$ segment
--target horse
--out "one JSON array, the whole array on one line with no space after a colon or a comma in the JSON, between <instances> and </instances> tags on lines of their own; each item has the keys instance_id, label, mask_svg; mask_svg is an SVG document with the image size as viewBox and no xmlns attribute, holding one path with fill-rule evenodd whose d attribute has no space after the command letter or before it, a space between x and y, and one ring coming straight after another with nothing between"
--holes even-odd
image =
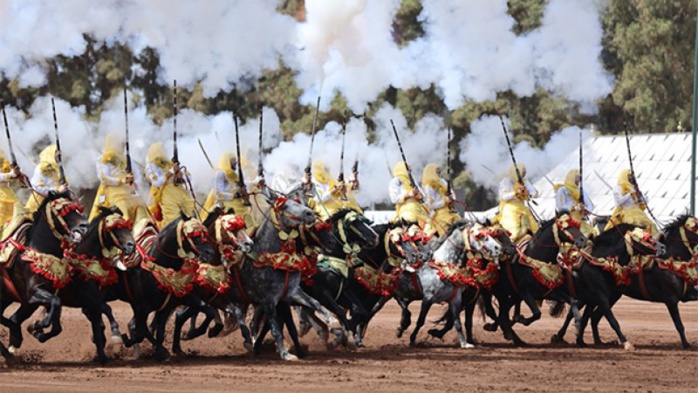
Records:
<instances>
[{"instance_id":1,"label":"horse","mask_svg":"<svg viewBox=\"0 0 698 393\"><path fill-rule=\"evenodd\" d=\"M301 275L312 269L309 259L297 252L296 239L301 235L298 229L301 224L313 224L317 218L313 211L299 202L290 199L267 188L262 193L270 207L253 236L254 244L251 252L244 255L241 262L231 269L234 284L228 294L241 304L254 304L261 307L268 321L281 358L285 360L294 360L298 358L289 353L284 345L277 313L277 304L282 300L292 304L308 307L320 313L329 322L334 320L317 301L300 289Z\"/></svg>"},{"instance_id":2,"label":"horse","mask_svg":"<svg viewBox=\"0 0 698 393\"><path fill-rule=\"evenodd\" d=\"M472 329L475 306L479 305L482 312L494 320L497 321L497 316L491 304L491 288L499 279L500 273L500 261L509 260L516 254L516 247L509 236L508 232L502 228L500 224L494 224L487 220L483 225L487 227L493 238L499 243L502 248L502 252L499 259L489 260L485 260L485 266L477 266L477 275L475 285L469 285L463 288L461 296L461 302L465 311L465 323L466 341L471 344L475 343ZM454 323L453 314L447 309L443 316L437 320L437 323L444 322L444 326L440 329L430 329L428 332L431 336L443 340L443 336L454 327Z\"/></svg>"},{"instance_id":3,"label":"horse","mask_svg":"<svg viewBox=\"0 0 698 393\"><path fill-rule=\"evenodd\" d=\"M213 249L208 240L207 230L199 220L182 213L180 217L168 224L156 235L139 239L134 259L124 261L128 269L119 273L119 283L111 287L112 295L130 304L134 314L129 326L130 337L126 335L121 336L125 345L129 347L140 343L147 338L155 348L155 360L167 360L169 356L163 345L166 321L176 306L183 304L206 313L205 328L215 317L215 310L194 296L188 296L193 288L193 280L197 271L198 261L209 262L213 255ZM154 320L155 335L148 329L147 318L151 312L156 312Z\"/></svg>"},{"instance_id":4,"label":"horse","mask_svg":"<svg viewBox=\"0 0 698 393\"><path fill-rule=\"evenodd\" d=\"M553 219L543 222L537 232L517 245L517 255L511 260L504 259L503 264L503 269L505 273L492 288L492 293L499 302L499 312L496 321L503 331L506 338L513 340L516 346L526 345L513 330L509 315L510 308L523 300L532 312L532 316L527 318L522 315L516 315L513 322L517 322L527 326L541 318L541 312L536 299L552 299L572 305L573 314L578 317L578 307L575 299L566 292L563 288L565 277L558 262L559 258L574 250L584 247L587 243L587 238L580 232L580 223L567 214L562 212Z\"/></svg>"},{"instance_id":5,"label":"horse","mask_svg":"<svg viewBox=\"0 0 698 393\"><path fill-rule=\"evenodd\" d=\"M214 254L209 264L200 263L195 281L195 286L192 294L201 299L207 299L206 303L235 317L240 328L246 348L251 349L252 341L249 330L244 319L245 315L243 310L232 300L226 294L232 286L232 278L228 270L240 258L241 254L250 252L254 243L245 231L246 225L242 217L235 215L234 209L223 210L217 207L208 216L203 224L208 230L210 242L215 245ZM197 331L203 333L202 327L196 329L195 324L197 312L194 308L187 307L175 313L175 332L180 332L183 325L187 320L191 320L191 328L181 339L188 340L195 339ZM173 334L173 353L181 352L179 334ZM223 326L218 318L216 328L209 330L209 337L214 337L219 333Z\"/></svg>"},{"instance_id":6,"label":"horse","mask_svg":"<svg viewBox=\"0 0 698 393\"><path fill-rule=\"evenodd\" d=\"M376 247L379 241L378 235L371 227L371 222L361 214L351 209L342 209L330 216L327 221L332 227L332 233L339 241L333 249L318 259L317 271L312 277L312 284L304 286L305 291L316 299L325 307L336 316L345 331L353 333L357 346L362 346L361 339L356 330L357 325L368 320L369 314L359 298L352 291L347 290L351 268L355 262L355 256L363 249ZM351 311L351 320L346 319L345 308Z\"/></svg>"},{"instance_id":7,"label":"horse","mask_svg":"<svg viewBox=\"0 0 698 393\"><path fill-rule=\"evenodd\" d=\"M414 242L422 242L423 238L409 230L412 224L400 221L386 224L378 224L371 227L376 233L381 241L381 247L362 248L360 252L352 258L352 265L348 270L348 276L343 285L343 292L347 293L360 302L364 310L369 311L368 316L357 320L355 326L355 345L359 347L363 346L362 340L365 334L369 320L378 310L373 310L381 299L390 295L396 286L404 266L417 266L430 258L431 250L425 258ZM312 315L308 315L303 309L300 318L303 332L307 332L311 325L326 335L327 327ZM344 336L342 331L342 337L338 337L334 344L344 341ZM352 319L358 318L362 314L352 312Z\"/></svg>"},{"instance_id":8,"label":"horse","mask_svg":"<svg viewBox=\"0 0 698 393\"><path fill-rule=\"evenodd\" d=\"M81 204L73 201L71 193L56 193L50 192L33 215L33 221L26 235L26 242L22 244L12 239L7 241L17 250L8 265L0 266L4 282L2 296L0 303L0 316L4 314L5 309L14 301L20 302L22 306L8 319L1 317L0 322L10 329L10 353L22 345L21 323L28 318L38 307L44 305L47 309L46 317L29 327L30 333L42 343L59 334L62 330L60 319L62 303L57 293L71 281L70 268L64 258L64 249L72 248L88 229ZM43 332L50 326L50 332Z\"/></svg>"},{"instance_id":9,"label":"horse","mask_svg":"<svg viewBox=\"0 0 698 393\"><path fill-rule=\"evenodd\" d=\"M422 300L420 312L416 325L410 336L410 346L415 346L417 334L424 323L429 310L434 303L441 302L449 302L449 308L453 316L461 349L473 346L464 337L460 319L461 303L461 292L466 281L461 269L466 265L470 253L488 254L494 258L498 257L501 251L501 246L490 235L485 227L465 221L452 224L447 233L436 241L432 246L433 250L433 259L419 267L414 273L407 272L402 275L399 283L393 294L396 300L402 309L401 321L397 331L397 338L401 337L403 332L409 327L411 315L408 306L414 300Z\"/></svg>"},{"instance_id":10,"label":"horse","mask_svg":"<svg viewBox=\"0 0 698 393\"><path fill-rule=\"evenodd\" d=\"M689 348L678 309L678 301L698 300L698 287L688 285L689 277L680 274L691 265L695 266L698 243L698 228L694 217L684 215L679 217L667 226L659 238L661 242L653 242L651 237L626 224L611 229L604 233L606 243L598 245L609 247L615 240L618 250L614 253L597 251L592 253L603 259L610 270L614 270L616 274L605 272L601 267L592 265L589 257L582 266L585 270L579 272L579 284L588 287L595 283L600 286L598 290L602 295L588 300L584 315L591 314L594 344L602 344L598 331L598 323L602 316L606 317L625 348L629 350L634 348L625 338L610 309L620 298L623 294L637 299L665 303L681 339L683 348ZM566 320L562 327L553 337L553 341L561 341L568 324ZM576 345L584 346L583 331L579 331ZM617 256L617 261L605 257L606 255ZM610 276L601 282L601 276ZM655 253L663 258L652 257Z\"/></svg>"}]
</instances>

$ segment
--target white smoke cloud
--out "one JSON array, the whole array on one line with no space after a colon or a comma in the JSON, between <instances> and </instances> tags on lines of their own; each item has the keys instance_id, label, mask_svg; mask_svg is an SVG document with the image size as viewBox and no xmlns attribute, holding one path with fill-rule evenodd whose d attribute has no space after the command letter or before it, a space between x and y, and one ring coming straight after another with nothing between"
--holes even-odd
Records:
<instances>
[{"instance_id":1,"label":"white smoke cloud","mask_svg":"<svg viewBox=\"0 0 698 393\"><path fill-rule=\"evenodd\" d=\"M495 189L502 178L513 164L499 118L487 115L471 124L471 132L460 144L460 159L472 174L475 181L490 188ZM527 140L513 145L514 156L519 164L525 164L527 171L527 177L535 181L556 166L567 156L579 148L579 135L581 131L583 140L592 137L590 130L573 126L554 133L543 149L533 147ZM505 126L509 129L509 119L504 119ZM513 137L509 132L509 137L513 144Z\"/></svg>"},{"instance_id":2,"label":"white smoke cloud","mask_svg":"<svg viewBox=\"0 0 698 393\"><path fill-rule=\"evenodd\" d=\"M0 2L0 71L10 78L18 78L21 87L45 85L46 59L59 55L80 55L85 48L84 33L109 43L128 43L136 54L148 45L158 51L162 69L160 83L169 84L173 78L186 88L200 82L207 97L247 80L253 80L266 69L275 69L281 60L297 71L297 83L304 92L302 102L314 103L316 96L329 97L339 90L355 113L360 113L389 85L400 88L437 86L449 109L469 99L480 101L494 98L497 91L510 89L520 95L531 95L539 86L577 101L593 111L595 99L609 93L612 82L599 64L601 29L597 0L550 0L545 9L541 27L520 37L511 32L515 22L507 12L507 0L423 0L421 19L426 34L401 49L394 42L393 22L400 0L306 0L307 21L300 23L276 11L278 0L237 1L207 0L205 7L196 2L163 0L68 0L57 2L34 0L8 0ZM423 168L428 162L444 163L446 136L442 122L437 116L426 116L411 131L399 110L385 104L372 120L378 125L370 139L362 120L352 119L346 127L345 175L358 153L362 189L358 199L367 204L387 200L387 184L392 166L401 159L390 124L392 118L399 132L407 159L418 182ZM114 99L104 110L97 125L84 122L84 108L71 108L65 101L56 101L62 142L69 180L78 188L96 185L94 164L108 132L124 132L122 100ZM211 171L199 148L198 140L204 145L215 166L222 151L234 151L235 145L231 113L208 116L185 109L178 116L180 161L190 169L195 189L202 194L209 190ZM498 173L506 169L509 161L498 119L484 118L474 124L460 156L479 181L489 185L495 176L479 173L482 162ZM8 106L10 129L22 131L15 141L21 166L27 171L40 148L54 139L49 99L43 96L34 103L27 117ZM264 114L264 149L273 149L263 162L269 177L292 163L302 170L307 164L310 136L303 134L282 142L278 116L267 107ZM147 147L156 140L164 141L166 149L172 154L172 118L157 126L141 103L131 103L129 114L132 154L137 167L144 164ZM334 177L339 173L340 125L331 122L316 135L313 158L325 159ZM543 153L524 145L517 146L517 156L532 167L543 158L553 162L557 153L571 131L563 130ZM239 126L243 154L256 166L258 123L256 119ZM331 100L323 99L323 109Z\"/></svg>"}]
</instances>

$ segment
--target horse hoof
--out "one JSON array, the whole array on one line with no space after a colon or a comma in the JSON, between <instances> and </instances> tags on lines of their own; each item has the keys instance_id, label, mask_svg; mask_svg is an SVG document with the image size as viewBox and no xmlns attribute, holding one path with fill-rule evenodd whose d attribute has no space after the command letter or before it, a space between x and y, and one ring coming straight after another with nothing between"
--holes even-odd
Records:
<instances>
[{"instance_id":1,"label":"horse hoof","mask_svg":"<svg viewBox=\"0 0 698 393\"><path fill-rule=\"evenodd\" d=\"M562 337L557 334L553 334L551 337L550 342L551 343L555 344L556 343L565 343L565 341Z\"/></svg>"},{"instance_id":2,"label":"horse hoof","mask_svg":"<svg viewBox=\"0 0 698 393\"><path fill-rule=\"evenodd\" d=\"M298 361L299 359L298 357L292 354L288 353L286 353L286 354L282 356L282 359L286 361Z\"/></svg>"},{"instance_id":3,"label":"horse hoof","mask_svg":"<svg viewBox=\"0 0 698 393\"><path fill-rule=\"evenodd\" d=\"M243 345L245 349L246 349L248 353L253 353L254 351L254 345L250 342L245 342Z\"/></svg>"},{"instance_id":4,"label":"horse hoof","mask_svg":"<svg viewBox=\"0 0 698 393\"><path fill-rule=\"evenodd\" d=\"M470 349L475 348L475 345L471 343L468 342L460 344L460 347L463 349Z\"/></svg>"},{"instance_id":5,"label":"horse hoof","mask_svg":"<svg viewBox=\"0 0 698 393\"><path fill-rule=\"evenodd\" d=\"M8 352L12 355L17 355L19 351L19 349L14 346L10 345L8 348Z\"/></svg>"},{"instance_id":6,"label":"horse hoof","mask_svg":"<svg viewBox=\"0 0 698 393\"><path fill-rule=\"evenodd\" d=\"M440 330L436 329L429 329L428 332L428 334L435 338L443 340L443 335Z\"/></svg>"},{"instance_id":7,"label":"horse hoof","mask_svg":"<svg viewBox=\"0 0 698 393\"><path fill-rule=\"evenodd\" d=\"M630 342L626 341L623 346L626 351L634 351L635 349L635 348Z\"/></svg>"},{"instance_id":8,"label":"horse hoof","mask_svg":"<svg viewBox=\"0 0 698 393\"><path fill-rule=\"evenodd\" d=\"M111 343L115 345L123 345L124 342L123 341L122 337L117 335L112 335L111 338Z\"/></svg>"},{"instance_id":9,"label":"horse hoof","mask_svg":"<svg viewBox=\"0 0 698 393\"><path fill-rule=\"evenodd\" d=\"M211 338L219 336L219 335L222 331L224 327L222 324L217 324L208 330L208 337Z\"/></svg>"},{"instance_id":10,"label":"horse hoof","mask_svg":"<svg viewBox=\"0 0 698 393\"><path fill-rule=\"evenodd\" d=\"M311 325L308 323L304 321L301 321L299 324L298 331L299 337L302 337L306 335L310 330L311 329Z\"/></svg>"},{"instance_id":11,"label":"horse hoof","mask_svg":"<svg viewBox=\"0 0 698 393\"><path fill-rule=\"evenodd\" d=\"M485 331L494 332L497 330L497 326L492 323L487 323L483 325L483 328Z\"/></svg>"},{"instance_id":12,"label":"horse hoof","mask_svg":"<svg viewBox=\"0 0 698 393\"><path fill-rule=\"evenodd\" d=\"M399 328L396 331L396 336L397 338L401 338L403 334L403 330Z\"/></svg>"}]
</instances>

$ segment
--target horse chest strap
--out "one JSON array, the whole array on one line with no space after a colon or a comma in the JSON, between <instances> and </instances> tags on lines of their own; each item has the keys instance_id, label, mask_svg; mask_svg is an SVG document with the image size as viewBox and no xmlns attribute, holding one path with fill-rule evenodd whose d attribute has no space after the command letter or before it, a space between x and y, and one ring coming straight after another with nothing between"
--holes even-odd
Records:
<instances>
[{"instance_id":1,"label":"horse chest strap","mask_svg":"<svg viewBox=\"0 0 698 393\"><path fill-rule=\"evenodd\" d=\"M644 274L642 266L640 266L637 273L638 277L639 284L642 295L645 299L646 300L650 300L650 296L647 290L647 289L644 278Z\"/></svg>"}]
</instances>

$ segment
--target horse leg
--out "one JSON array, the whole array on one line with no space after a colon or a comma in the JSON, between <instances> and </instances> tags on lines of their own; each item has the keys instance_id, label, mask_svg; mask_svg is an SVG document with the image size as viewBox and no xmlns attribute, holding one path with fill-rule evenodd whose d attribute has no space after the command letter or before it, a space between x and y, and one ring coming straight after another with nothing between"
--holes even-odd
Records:
<instances>
[{"instance_id":1,"label":"horse leg","mask_svg":"<svg viewBox=\"0 0 698 393\"><path fill-rule=\"evenodd\" d=\"M105 315L109 321L111 333L111 340L113 344L123 344L122 337L118 323L115 318L113 314L112 309L106 302L102 302L100 306L100 310L101 314Z\"/></svg>"},{"instance_id":2,"label":"horse leg","mask_svg":"<svg viewBox=\"0 0 698 393\"><path fill-rule=\"evenodd\" d=\"M264 304L264 311L266 315L267 321L270 325L271 331L277 346L280 356L284 360L297 360L298 358L288 352L284 345L283 341L283 337L276 310L276 304L271 301Z\"/></svg>"},{"instance_id":3,"label":"horse leg","mask_svg":"<svg viewBox=\"0 0 698 393\"><path fill-rule=\"evenodd\" d=\"M25 304L20 306L10 318L6 320L8 324L2 323L9 328L10 337L8 350L12 353L15 353L21 346L23 342L23 336L21 328L21 324L25 321L38 309L39 305L31 305Z\"/></svg>"},{"instance_id":4,"label":"horse leg","mask_svg":"<svg viewBox=\"0 0 698 393\"><path fill-rule=\"evenodd\" d=\"M350 329L354 334L355 345L359 348L364 346L358 327L363 324L367 324L369 319L369 314L358 297L353 293L345 290L342 295L343 299L351 305L351 314Z\"/></svg>"},{"instance_id":5,"label":"horse leg","mask_svg":"<svg viewBox=\"0 0 698 393\"><path fill-rule=\"evenodd\" d=\"M569 309L562 326L557 333L552 336L551 341L553 343L559 343L564 342L564 336L569 325L573 319L574 315L572 309ZM580 318L580 324L581 322L581 316ZM579 325L578 328L579 330Z\"/></svg>"},{"instance_id":6,"label":"horse leg","mask_svg":"<svg viewBox=\"0 0 698 393\"><path fill-rule=\"evenodd\" d=\"M526 291L521 291L520 295L522 299L527 305L530 309L532 313L532 316L528 318L523 317L520 313L516 314L516 308L515 311L514 322L521 322L524 326L528 326L532 323L540 318L542 314L537 304L535 299ZM521 303L517 303L518 306Z\"/></svg>"},{"instance_id":7,"label":"horse leg","mask_svg":"<svg viewBox=\"0 0 698 393\"><path fill-rule=\"evenodd\" d=\"M290 305L284 302L278 304L277 310L279 314L280 319L283 320L289 334L294 344L296 351L296 356L301 359L307 357L308 353L304 350L299 341L298 332L294 323Z\"/></svg>"},{"instance_id":8,"label":"horse leg","mask_svg":"<svg viewBox=\"0 0 698 393\"><path fill-rule=\"evenodd\" d=\"M108 358L105 353L104 349L106 344L106 338L104 332L104 326L101 319L102 311L100 307L88 306L90 307L83 307L82 310L83 314L87 317L90 322L92 330L92 336L96 349L98 362L103 365L108 362Z\"/></svg>"},{"instance_id":9,"label":"horse leg","mask_svg":"<svg viewBox=\"0 0 698 393\"><path fill-rule=\"evenodd\" d=\"M577 332L576 345L580 347L585 347L588 345L584 341L584 331L591 315L595 312L596 308L597 307L587 304L580 320L580 324L579 329Z\"/></svg>"},{"instance_id":10,"label":"horse leg","mask_svg":"<svg viewBox=\"0 0 698 393\"><path fill-rule=\"evenodd\" d=\"M473 333L473 319L475 308L475 299L465 306L465 319L466 339L468 343L475 344Z\"/></svg>"},{"instance_id":11,"label":"horse leg","mask_svg":"<svg viewBox=\"0 0 698 393\"><path fill-rule=\"evenodd\" d=\"M512 324L509 318L509 312L512 306L511 300L502 298L503 299L499 299L499 313L497 316L497 320L499 325L502 330L504 337L508 340L512 340L516 346L524 346L527 344L522 340L521 340L512 328Z\"/></svg>"},{"instance_id":12,"label":"horse leg","mask_svg":"<svg viewBox=\"0 0 698 393\"><path fill-rule=\"evenodd\" d=\"M37 288L29 300L30 304L38 305L43 304L48 304L49 308L45 319L39 322L36 322L28 327L29 332L40 342L43 343L61 333L62 329L60 322L60 320L62 305L60 298L43 289ZM47 333L43 333L42 329L48 327L50 324L51 330Z\"/></svg>"},{"instance_id":13,"label":"horse leg","mask_svg":"<svg viewBox=\"0 0 698 393\"><path fill-rule=\"evenodd\" d=\"M611 309L612 305L610 304L604 299L599 306L604 315L614 331L615 331L618 338L621 344L627 350L634 350L633 345L628 341L621 331L620 326Z\"/></svg>"},{"instance_id":14,"label":"horse leg","mask_svg":"<svg viewBox=\"0 0 698 393\"><path fill-rule=\"evenodd\" d=\"M246 350L251 351L253 350L253 343L249 328L248 327L245 320L245 312L239 307L233 303L229 303L226 308L226 311L233 315L237 322L244 340L244 346Z\"/></svg>"},{"instance_id":15,"label":"horse leg","mask_svg":"<svg viewBox=\"0 0 698 393\"><path fill-rule=\"evenodd\" d=\"M416 344L416 338L418 333L420 329L424 324L429 310L433 304L431 300L423 299L421 304L420 313L414 329L410 335L410 341L409 346L413 348Z\"/></svg>"},{"instance_id":16,"label":"horse leg","mask_svg":"<svg viewBox=\"0 0 698 393\"><path fill-rule=\"evenodd\" d=\"M400 298L396 298L396 300L400 306L402 311L401 316L400 324L397 329L396 333L396 337L401 338L405 330L410 326L411 322L411 313L409 307L410 301L405 299Z\"/></svg>"},{"instance_id":17,"label":"horse leg","mask_svg":"<svg viewBox=\"0 0 698 393\"><path fill-rule=\"evenodd\" d=\"M189 320L192 321L192 325L194 326L195 316L199 313L192 307L185 307L175 312L175 316L173 333L172 352L175 354L181 354L181 346L180 339L182 326ZM193 330L189 330L186 335L188 340L193 339L189 333Z\"/></svg>"},{"instance_id":18,"label":"horse leg","mask_svg":"<svg viewBox=\"0 0 698 393\"><path fill-rule=\"evenodd\" d=\"M294 306L298 317L299 323L299 334L301 337L306 335L310 330L312 326L309 319L307 308L302 307L298 306Z\"/></svg>"},{"instance_id":19,"label":"horse leg","mask_svg":"<svg viewBox=\"0 0 698 393\"><path fill-rule=\"evenodd\" d=\"M678 304L676 301L667 301L665 304L670 314L676 329L680 336L681 341L683 349L689 349L691 344L687 341L684 328L679 311Z\"/></svg>"},{"instance_id":20,"label":"horse leg","mask_svg":"<svg viewBox=\"0 0 698 393\"><path fill-rule=\"evenodd\" d=\"M452 316L460 345L461 348L473 348L474 346L472 343L467 341L464 335L462 323L460 319L460 315L462 308L462 297L459 293L451 302L449 305L449 309Z\"/></svg>"},{"instance_id":21,"label":"horse leg","mask_svg":"<svg viewBox=\"0 0 698 393\"><path fill-rule=\"evenodd\" d=\"M291 293L287 294L286 299L289 303L304 306L309 308L320 314L324 318L326 323L329 325L337 321L322 306L317 300L311 297L307 294L299 287L295 287Z\"/></svg>"},{"instance_id":22,"label":"horse leg","mask_svg":"<svg viewBox=\"0 0 698 393\"><path fill-rule=\"evenodd\" d=\"M156 312L153 322L155 326L155 342L153 343L155 348L155 353L154 358L158 361L166 361L170 358L168 353L163 344L165 336L165 329L167 321L172 311L171 307L166 309Z\"/></svg>"}]
</instances>

